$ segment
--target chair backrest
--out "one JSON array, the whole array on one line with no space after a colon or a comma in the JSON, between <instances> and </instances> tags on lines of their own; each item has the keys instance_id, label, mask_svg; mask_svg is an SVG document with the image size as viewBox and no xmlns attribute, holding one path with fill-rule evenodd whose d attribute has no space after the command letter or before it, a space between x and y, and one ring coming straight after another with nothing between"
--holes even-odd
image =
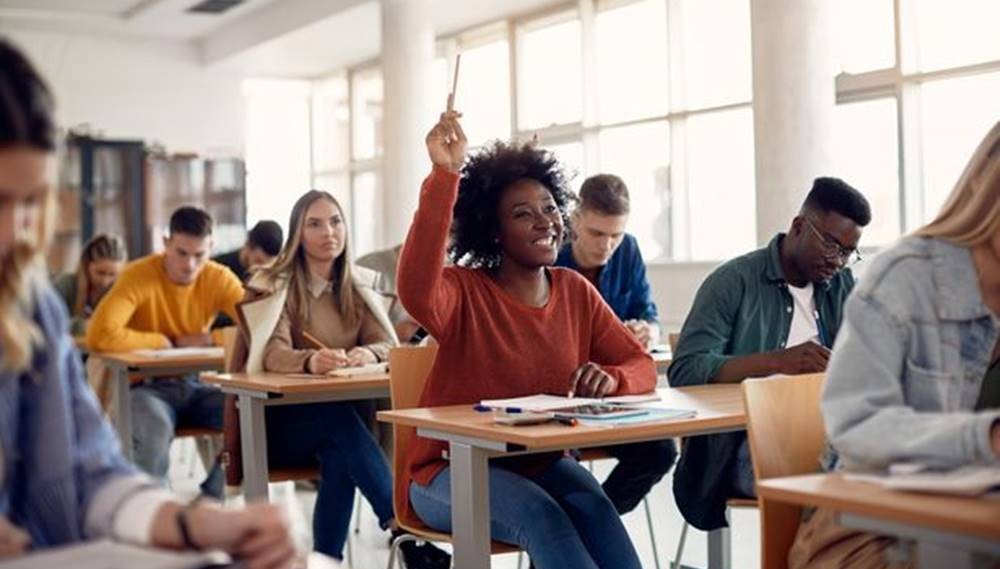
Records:
<instances>
[{"instance_id":1,"label":"chair backrest","mask_svg":"<svg viewBox=\"0 0 1000 569\"><path fill-rule=\"evenodd\" d=\"M668 333L667 339L668 337L668 344L671 350L671 354L676 354L678 341L680 334L676 332Z\"/></svg>"},{"instance_id":2,"label":"chair backrest","mask_svg":"<svg viewBox=\"0 0 1000 569\"><path fill-rule=\"evenodd\" d=\"M820 468L820 460L825 444L825 431L820 412L820 395L825 373L744 380L742 389L747 417L747 430L755 476L757 480L817 472ZM801 508L761 501L761 539L762 567L786 569L788 552L795 538L801 515Z\"/></svg>"},{"instance_id":3,"label":"chair backrest","mask_svg":"<svg viewBox=\"0 0 1000 569\"><path fill-rule=\"evenodd\" d=\"M435 344L426 346L405 346L394 348L390 351L389 360L390 389L392 409L405 409L417 407L429 372L432 367L438 348ZM406 514L411 510L407 506L409 488L405 487L407 478L404 471L406 464L405 453L416 433L414 428L393 424L393 478L395 486L393 494L394 510L398 522L407 526L421 528L426 526L415 516Z\"/></svg>"},{"instance_id":4,"label":"chair backrest","mask_svg":"<svg viewBox=\"0 0 1000 569\"><path fill-rule=\"evenodd\" d=\"M228 326L220 329L221 333L224 358L224 370L229 371L233 370L233 364L232 359L234 355L234 348L239 330L236 326Z\"/></svg>"}]
</instances>

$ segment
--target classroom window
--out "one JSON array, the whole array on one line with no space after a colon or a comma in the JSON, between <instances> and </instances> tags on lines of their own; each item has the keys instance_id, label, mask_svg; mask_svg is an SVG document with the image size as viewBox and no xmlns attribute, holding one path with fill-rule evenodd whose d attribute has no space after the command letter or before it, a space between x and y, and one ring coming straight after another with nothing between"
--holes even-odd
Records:
<instances>
[{"instance_id":1,"label":"classroom window","mask_svg":"<svg viewBox=\"0 0 1000 569\"><path fill-rule=\"evenodd\" d=\"M913 4L917 23L918 53L918 65L921 70L928 71L973 64L1000 59L1000 37L995 28L1000 18L1000 3L993 0L911 0Z\"/></svg>"},{"instance_id":2,"label":"classroom window","mask_svg":"<svg viewBox=\"0 0 1000 569\"><path fill-rule=\"evenodd\" d=\"M545 144L544 147L551 151L556 157L564 168L569 184L569 188L577 193L585 177L584 174L585 170L584 146L581 141L569 141L552 144Z\"/></svg>"},{"instance_id":3,"label":"classroom window","mask_svg":"<svg viewBox=\"0 0 1000 569\"><path fill-rule=\"evenodd\" d=\"M934 217L953 188L976 146L1000 117L1000 72L953 79L927 82L923 85L921 95L922 125L921 140L923 152L924 185L925 189L924 220L928 221Z\"/></svg>"},{"instance_id":4,"label":"classroom window","mask_svg":"<svg viewBox=\"0 0 1000 569\"><path fill-rule=\"evenodd\" d=\"M669 173L670 155L670 128L666 120L601 130L599 137L599 171L619 175L628 187L631 204L628 231L636 236L645 258L658 258L670 251L671 218Z\"/></svg>"},{"instance_id":5,"label":"classroom window","mask_svg":"<svg viewBox=\"0 0 1000 569\"><path fill-rule=\"evenodd\" d=\"M382 110L383 90L381 70L377 68L371 68L356 72L351 82L352 100L352 142L353 158L358 159L368 159L382 155Z\"/></svg>"},{"instance_id":6,"label":"classroom window","mask_svg":"<svg viewBox=\"0 0 1000 569\"><path fill-rule=\"evenodd\" d=\"M750 24L750 0L680 0L681 11L683 70L682 81L684 96L683 106L688 109L709 107L750 101L752 92Z\"/></svg>"},{"instance_id":7,"label":"classroom window","mask_svg":"<svg viewBox=\"0 0 1000 569\"><path fill-rule=\"evenodd\" d=\"M353 228L351 233L353 238L352 255L356 258L375 250L376 236L376 212L378 188L381 178L374 171L355 173L352 184L352 210L350 222Z\"/></svg>"},{"instance_id":8,"label":"classroom window","mask_svg":"<svg viewBox=\"0 0 1000 569\"><path fill-rule=\"evenodd\" d=\"M754 149L752 112L748 107L696 115L687 120L687 168L691 258L704 260L729 258L745 252L756 242L756 200L754 188Z\"/></svg>"},{"instance_id":9,"label":"classroom window","mask_svg":"<svg viewBox=\"0 0 1000 569\"><path fill-rule=\"evenodd\" d=\"M519 29L519 46L518 125L521 130L578 122L582 119L582 89L581 26L575 12L565 16L560 15L555 23L530 23Z\"/></svg>"},{"instance_id":10,"label":"classroom window","mask_svg":"<svg viewBox=\"0 0 1000 569\"><path fill-rule=\"evenodd\" d=\"M464 113L463 124L470 147L480 146L489 140L509 138L511 130L510 58L509 42L505 39L493 39L484 43L472 44L462 49L462 55L455 107ZM446 89L450 91L450 76L446 80Z\"/></svg>"},{"instance_id":11,"label":"classroom window","mask_svg":"<svg viewBox=\"0 0 1000 569\"><path fill-rule=\"evenodd\" d=\"M863 247L884 246L895 240L901 234L900 195L898 167L897 107L895 98L883 98L837 105L835 119L835 160L834 175L841 178L864 194L870 203L872 214L871 224L865 229L862 241Z\"/></svg>"},{"instance_id":12,"label":"classroom window","mask_svg":"<svg viewBox=\"0 0 1000 569\"><path fill-rule=\"evenodd\" d=\"M831 4L835 19L834 38L838 63L837 72L858 73L894 67L895 61L894 20L894 0L838 0Z\"/></svg>"},{"instance_id":13,"label":"classroom window","mask_svg":"<svg viewBox=\"0 0 1000 569\"><path fill-rule=\"evenodd\" d=\"M344 168L349 164L350 124L349 93L349 84L346 73L315 82L312 97L312 128L313 170L321 172Z\"/></svg>"},{"instance_id":14,"label":"classroom window","mask_svg":"<svg viewBox=\"0 0 1000 569\"><path fill-rule=\"evenodd\" d=\"M597 98L600 122L605 124L667 114L669 95L667 78L668 58L666 5L663 0L643 0L625 5L614 4L612 8L599 11L596 17L596 52ZM635 73L638 68L643 73Z\"/></svg>"}]
</instances>

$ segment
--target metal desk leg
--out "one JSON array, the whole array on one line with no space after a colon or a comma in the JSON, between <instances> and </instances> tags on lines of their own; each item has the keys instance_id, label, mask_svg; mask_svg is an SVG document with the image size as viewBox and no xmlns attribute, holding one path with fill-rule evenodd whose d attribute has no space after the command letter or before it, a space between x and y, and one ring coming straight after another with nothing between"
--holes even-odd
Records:
<instances>
[{"instance_id":1,"label":"metal desk leg","mask_svg":"<svg viewBox=\"0 0 1000 569\"><path fill-rule=\"evenodd\" d=\"M134 460L132 433L132 422L130 398L130 387L127 368L121 365L110 365L114 390L113 397L115 413L114 422L121 443L123 456L130 461Z\"/></svg>"},{"instance_id":2,"label":"metal desk leg","mask_svg":"<svg viewBox=\"0 0 1000 569\"><path fill-rule=\"evenodd\" d=\"M266 501L268 497L268 483L269 475L268 471L265 414L265 399L242 393L237 396L240 414L240 424L244 493L247 501L261 500Z\"/></svg>"},{"instance_id":3,"label":"metal desk leg","mask_svg":"<svg viewBox=\"0 0 1000 569\"><path fill-rule=\"evenodd\" d=\"M708 531L708 569L730 569L732 565L731 560L731 535L729 526Z\"/></svg>"},{"instance_id":4,"label":"metal desk leg","mask_svg":"<svg viewBox=\"0 0 1000 569\"><path fill-rule=\"evenodd\" d=\"M484 449L452 441L450 445L452 525L452 533L454 541L454 566L464 569L488 569L490 565L490 525L489 500L488 456Z\"/></svg>"}]
</instances>

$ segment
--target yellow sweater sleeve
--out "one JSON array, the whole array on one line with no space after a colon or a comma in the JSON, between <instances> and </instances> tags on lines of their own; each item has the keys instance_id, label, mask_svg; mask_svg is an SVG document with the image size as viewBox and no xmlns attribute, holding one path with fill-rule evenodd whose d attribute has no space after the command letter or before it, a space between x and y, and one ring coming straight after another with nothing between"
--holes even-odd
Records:
<instances>
[{"instance_id":1,"label":"yellow sweater sleeve","mask_svg":"<svg viewBox=\"0 0 1000 569\"><path fill-rule=\"evenodd\" d=\"M90 349L99 352L115 352L139 349L153 349L169 347L171 343L168 337L162 333L141 331L130 328L129 324L138 306L159 288L156 274L148 271L132 270L124 273L101 301L92 317L87 330L87 344Z\"/></svg>"},{"instance_id":2,"label":"yellow sweater sleeve","mask_svg":"<svg viewBox=\"0 0 1000 569\"><path fill-rule=\"evenodd\" d=\"M227 268L220 266L221 270L214 272L211 281L213 290L217 291L216 303L217 309L231 318L234 322L238 322L235 306L243 300L245 292L242 282ZM216 329L211 332L214 344L219 346L223 345L222 329Z\"/></svg>"}]
</instances>

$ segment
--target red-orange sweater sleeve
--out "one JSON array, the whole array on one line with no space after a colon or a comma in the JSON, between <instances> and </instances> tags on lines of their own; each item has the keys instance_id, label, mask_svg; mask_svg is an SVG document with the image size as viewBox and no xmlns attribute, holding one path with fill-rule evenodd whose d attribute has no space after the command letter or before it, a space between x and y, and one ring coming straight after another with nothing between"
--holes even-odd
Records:
<instances>
[{"instance_id":1,"label":"red-orange sweater sleeve","mask_svg":"<svg viewBox=\"0 0 1000 569\"><path fill-rule=\"evenodd\" d=\"M592 311L591 360L617 379L619 383L617 395L649 393L656 388L656 367L651 357L642 346L621 322L592 286L587 286L589 305Z\"/></svg>"},{"instance_id":2,"label":"red-orange sweater sleeve","mask_svg":"<svg viewBox=\"0 0 1000 569\"><path fill-rule=\"evenodd\" d=\"M398 295L407 312L433 336L439 339L443 338L462 296L457 279L446 271L444 265L450 227L460 179L459 175L435 165L431 173L422 184L418 206L400 256L397 277Z\"/></svg>"}]
</instances>

